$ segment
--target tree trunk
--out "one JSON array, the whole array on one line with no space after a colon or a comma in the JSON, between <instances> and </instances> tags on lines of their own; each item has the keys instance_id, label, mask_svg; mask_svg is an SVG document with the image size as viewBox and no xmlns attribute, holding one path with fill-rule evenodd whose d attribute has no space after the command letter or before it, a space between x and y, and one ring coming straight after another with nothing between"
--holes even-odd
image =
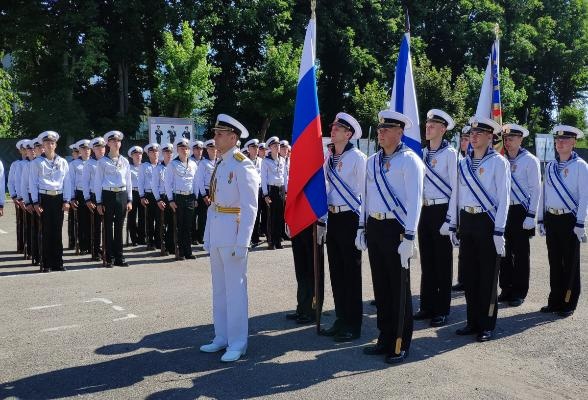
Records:
<instances>
[{"instance_id":1,"label":"tree trunk","mask_svg":"<svg viewBox=\"0 0 588 400\"><path fill-rule=\"evenodd\" d=\"M271 117L267 116L266 116L263 121L260 132L260 137L261 139L265 139L266 135L266 133L270 125L271 121Z\"/></svg>"},{"instance_id":2,"label":"tree trunk","mask_svg":"<svg viewBox=\"0 0 588 400\"><path fill-rule=\"evenodd\" d=\"M174 107L173 116L174 118L178 118L179 117L180 105L180 101L176 102Z\"/></svg>"}]
</instances>

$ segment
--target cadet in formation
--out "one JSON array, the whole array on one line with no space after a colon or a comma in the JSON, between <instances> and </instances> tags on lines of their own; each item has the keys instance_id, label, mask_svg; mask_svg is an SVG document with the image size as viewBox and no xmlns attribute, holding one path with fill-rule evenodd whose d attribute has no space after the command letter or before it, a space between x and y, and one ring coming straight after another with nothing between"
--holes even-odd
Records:
<instances>
[{"instance_id":1,"label":"cadet in formation","mask_svg":"<svg viewBox=\"0 0 588 400\"><path fill-rule=\"evenodd\" d=\"M82 139L75 143L75 146L78 150L79 157L71 162L69 165L72 191L73 189L69 218L74 221L74 234L77 234L77 238L74 238L74 246L76 241L78 244L77 249L80 254L89 254L91 251L90 230L91 226L90 221L91 216L90 211L85 205L83 190L84 186L83 181L83 172L90 159L91 150L90 147L90 140Z\"/></svg>"},{"instance_id":2,"label":"cadet in formation","mask_svg":"<svg viewBox=\"0 0 588 400\"><path fill-rule=\"evenodd\" d=\"M254 138L246 142L244 148L246 149L246 153L251 162L253 163L257 172L261 177L261 167L263 159L258 156L259 140ZM260 210L264 207L261 203L263 201L263 197L261 194L261 186L260 184L258 199L258 210L255 221L251 242L253 247L259 246L260 241Z\"/></svg>"},{"instance_id":3,"label":"cadet in formation","mask_svg":"<svg viewBox=\"0 0 588 400\"><path fill-rule=\"evenodd\" d=\"M161 146L163 158L162 160L153 171L151 187L152 187L154 198L158 208L159 218L159 232L156 232L159 238L158 242L160 243L161 255L166 256L174 252L173 233L172 229L173 221L172 211L169 207L169 202L165 188L165 172L170 163L173 152L173 144L167 143Z\"/></svg>"},{"instance_id":4,"label":"cadet in formation","mask_svg":"<svg viewBox=\"0 0 588 400\"><path fill-rule=\"evenodd\" d=\"M268 221L266 234L268 239L268 247L270 250L282 248L282 239L284 226L284 205L287 187L287 181L288 177L287 172L286 159L280 155L279 148L279 138L274 136L267 140L266 146L271 152L264 158L261 170L261 184L264 200L268 209L267 215Z\"/></svg>"},{"instance_id":5,"label":"cadet in formation","mask_svg":"<svg viewBox=\"0 0 588 400\"><path fill-rule=\"evenodd\" d=\"M198 204L199 192L198 185L196 185L197 190L196 197L194 215L192 226L191 234L192 244L197 245L202 243L198 238L199 213ZM190 145L192 150L192 154L189 158L196 163L198 169L200 162L203 158L204 146L204 142L197 140L190 142ZM201 231L204 232L204 226Z\"/></svg>"},{"instance_id":6,"label":"cadet in formation","mask_svg":"<svg viewBox=\"0 0 588 400\"><path fill-rule=\"evenodd\" d=\"M145 244L145 209L141 205L141 196L139 192L139 176L141 171L143 150L140 146L132 146L128 151L128 155L130 159L130 165L132 189L132 210L129 211L127 217L127 228L131 241L132 246Z\"/></svg>"},{"instance_id":7,"label":"cadet in formation","mask_svg":"<svg viewBox=\"0 0 588 400\"><path fill-rule=\"evenodd\" d=\"M103 137L95 137L90 143L92 150L92 155L84 167L82 181L84 198L86 205L90 212L91 238L91 260L96 261L101 261L101 244L102 218L96 209L96 195L94 191L94 178L96 171L98 161L104 157L106 149L106 143Z\"/></svg>"},{"instance_id":8,"label":"cadet in formation","mask_svg":"<svg viewBox=\"0 0 588 400\"><path fill-rule=\"evenodd\" d=\"M216 163L217 153L214 139L208 139L204 144L205 152L202 159L198 165L198 169L196 178L197 182L198 194L197 212L198 218L197 236L196 238L199 243L203 243L204 232L207 219L207 210L210 203L210 198L209 194L211 177Z\"/></svg>"},{"instance_id":9,"label":"cadet in formation","mask_svg":"<svg viewBox=\"0 0 588 400\"><path fill-rule=\"evenodd\" d=\"M459 143L458 162L466 156L469 145L469 135L470 127L471 126L467 125L462 128L459 139ZM464 291L463 277L463 273L464 267L462 259L458 254L458 271L457 282L452 288L453 291ZM458 246L459 231L456 231L455 235L451 235L454 248ZM458 226L459 226L459 221L457 222ZM458 216L459 219L459 213Z\"/></svg>"},{"instance_id":10,"label":"cadet in formation","mask_svg":"<svg viewBox=\"0 0 588 400\"><path fill-rule=\"evenodd\" d=\"M23 254L24 250L24 236L23 234L24 214L18 199L17 184L20 181L22 165L26 157L26 150L24 146L25 140L23 139L16 142L16 147L20 155L20 159L14 160L10 166L8 177L8 182L7 182L9 194L13 201L15 209L16 219L17 245L17 253Z\"/></svg>"},{"instance_id":11,"label":"cadet in formation","mask_svg":"<svg viewBox=\"0 0 588 400\"><path fill-rule=\"evenodd\" d=\"M141 204L144 208L146 229L146 236L145 241L147 246L146 250L153 250L160 247L159 236L156 229L159 225L160 217L159 209L154 196L152 186L153 175L158 165L159 153L159 144L155 143L151 143L145 146L144 151L148 155L148 160L142 164L140 170L138 178L138 189L141 200Z\"/></svg>"}]
</instances>

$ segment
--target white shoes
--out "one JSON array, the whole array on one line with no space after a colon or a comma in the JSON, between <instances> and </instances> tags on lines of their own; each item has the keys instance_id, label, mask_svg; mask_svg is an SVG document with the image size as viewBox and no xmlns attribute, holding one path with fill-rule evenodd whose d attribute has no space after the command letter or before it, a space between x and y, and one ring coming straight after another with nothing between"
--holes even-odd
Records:
<instances>
[{"instance_id":1,"label":"white shoes","mask_svg":"<svg viewBox=\"0 0 588 400\"><path fill-rule=\"evenodd\" d=\"M225 349L228 346L224 345L220 345L213 342L212 343L200 346L200 351L202 352L209 353L213 353L218 352Z\"/></svg>"},{"instance_id":2,"label":"white shoes","mask_svg":"<svg viewBox=\"0 0 588 400\"><path fill-rule=\"evenodd\" d=\"M221 358L221 362L233 362L239 360L242 355L243 357L246 353L246 348L242 350L227 350Z\"/></svg>"}]
</instances>

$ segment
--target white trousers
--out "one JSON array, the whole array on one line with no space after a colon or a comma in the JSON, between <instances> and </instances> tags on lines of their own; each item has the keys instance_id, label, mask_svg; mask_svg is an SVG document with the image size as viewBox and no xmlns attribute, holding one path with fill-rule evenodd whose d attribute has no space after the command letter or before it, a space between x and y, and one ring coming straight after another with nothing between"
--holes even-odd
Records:
<instances>
[{"instance_id":1,"label":"white trousers","mask_svg":"<svg viewBox=\"0 0 588 400\"><path fill-rule=\"evenodd\" d=\"M213 293L213 315L215 334L213 343L224 346L228 345L227 350L243 351L247 347L248 329L248 306L247 283L247 257L237 258L232 255L233 247L218 247L210 249L211 270Z\"/></svg>"}]
</instances>

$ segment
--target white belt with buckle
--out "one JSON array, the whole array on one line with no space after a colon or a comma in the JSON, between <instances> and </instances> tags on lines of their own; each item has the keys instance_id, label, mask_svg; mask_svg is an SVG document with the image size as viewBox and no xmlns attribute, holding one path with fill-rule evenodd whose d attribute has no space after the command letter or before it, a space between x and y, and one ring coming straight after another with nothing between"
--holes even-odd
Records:
<instances>
[{"instance_id":1,"label":"white belt with buckle","mask_svg":"<svg viewBox=\"0 0 588 400\"><path fill-rule=\"evenodd\" d=\"M51 190L39 189L38 193L43 194L53 196L59 195L63 193L61 190Z\"/></svg>"},{"instance_id":2,"label":"white belt with buckle","mask_svg":"<svg viewBox=\"0 0 588 400\"><path fill-rule=\"evenodd\" d=\"M329 212L334 213L338 213L346 211L350 211L352 210L351 207L350 207L346 205L339 206L329 205L328 208Z\"/></svg>"},{"instance_id":3,"label":"white belt with buckle","mask_svg":"<svg viewBox=\"0 0 588 400\"><path fill-rule=\"evenodd\" d=\"M102 189L104 190L114 192L119 192L124 191L126 190L126 186L121 186L123 187L107 187Z\"/></svg>"},{"instance_id":4,"label":"white belt with buckle","mask_svg":"<svg viewBox=\"0 0 588 400\"><path fill-rule=\"evenodd\" d=\"M396 216L391 212L384 212L386 213L378 212L372 212L374 213L369 213L369 216L377 220L383 220L392 219L396 219Z\"/></svg>"},{"instance_id":5,"label":"white belt with buckle","mask_svg":"<svg viewBox=\"0 0 588 400\"><path fill-rule=\"evenodd\" d=\"M133 192L134 191L138 191L138 187L132 187Z\"/></svg>"},{"instance_id":6,"label":"white belt with buckle","mask_svg":"<svg viewBox=\"0 0 588 400\"><path fill-rule=\"evenodd\" d=\"M520 205L521 203L519 201L515 200L511 200L510 203L510 205Z\"/></svg>"},{"instance_id":7,"label":"white belt with buckle","mask_svg":"<svg viewBox=\"0 0 588 400\"><path fill-rule=\"evenodd\" d=\"M468 213L473 214L478 214L484 212L483 208L480 206L463 206L462 209L463 210Z\"/></svg>"},{"instance_id":8,"label":"white belt with buckle","mask_svg":"<svg viewBox=\"0 0 588 400\"><path fill-rule=\"evenodd\" d=\"M426 206L436 205L443 204L448 204L449 200L450 199L444 198L441 198L437 199L423 199L423 205Z\"/></svg>"},{"instance_id":9,"label":"white belt with buckle","mask_svg":"<svg viewBox=\"0 0 588 400\"><path fill-rule=\"evenodd\" d=\"M152 193L153 192L152 189L144 189L144 192L148 193Z\"/></svg>"},{"instance_id":10,"label":"white belt with buckle","mask_svg":"<svg viewBox=\"0 0 588 400\"><path fill-rule=\"evenodd\" d=\"M193 193L189 191L188 191L174 191L174 194L181 195L189 195Z\"/></svg>"},{"instance_id":11,"label":"white belt with buckle","mask_svg":"<svg viewBox=\"0 0 588 400\"><path fill-rule=\"evenodd\" d=\"M83 191L84 190L83 187L76 187L76 190Z\"/></svg>"},{"instance_id":12,"label":"white belt with buckle","mask_svg":"<svg viewBox=\"0 0 588 400\"><path fill-rule=\"evenodd\" d=\"M547 210L550 214L558 215L562 215L567 214L572 212L566 209L559 209L548 207Z\"/></svg>"}]
</instances>

